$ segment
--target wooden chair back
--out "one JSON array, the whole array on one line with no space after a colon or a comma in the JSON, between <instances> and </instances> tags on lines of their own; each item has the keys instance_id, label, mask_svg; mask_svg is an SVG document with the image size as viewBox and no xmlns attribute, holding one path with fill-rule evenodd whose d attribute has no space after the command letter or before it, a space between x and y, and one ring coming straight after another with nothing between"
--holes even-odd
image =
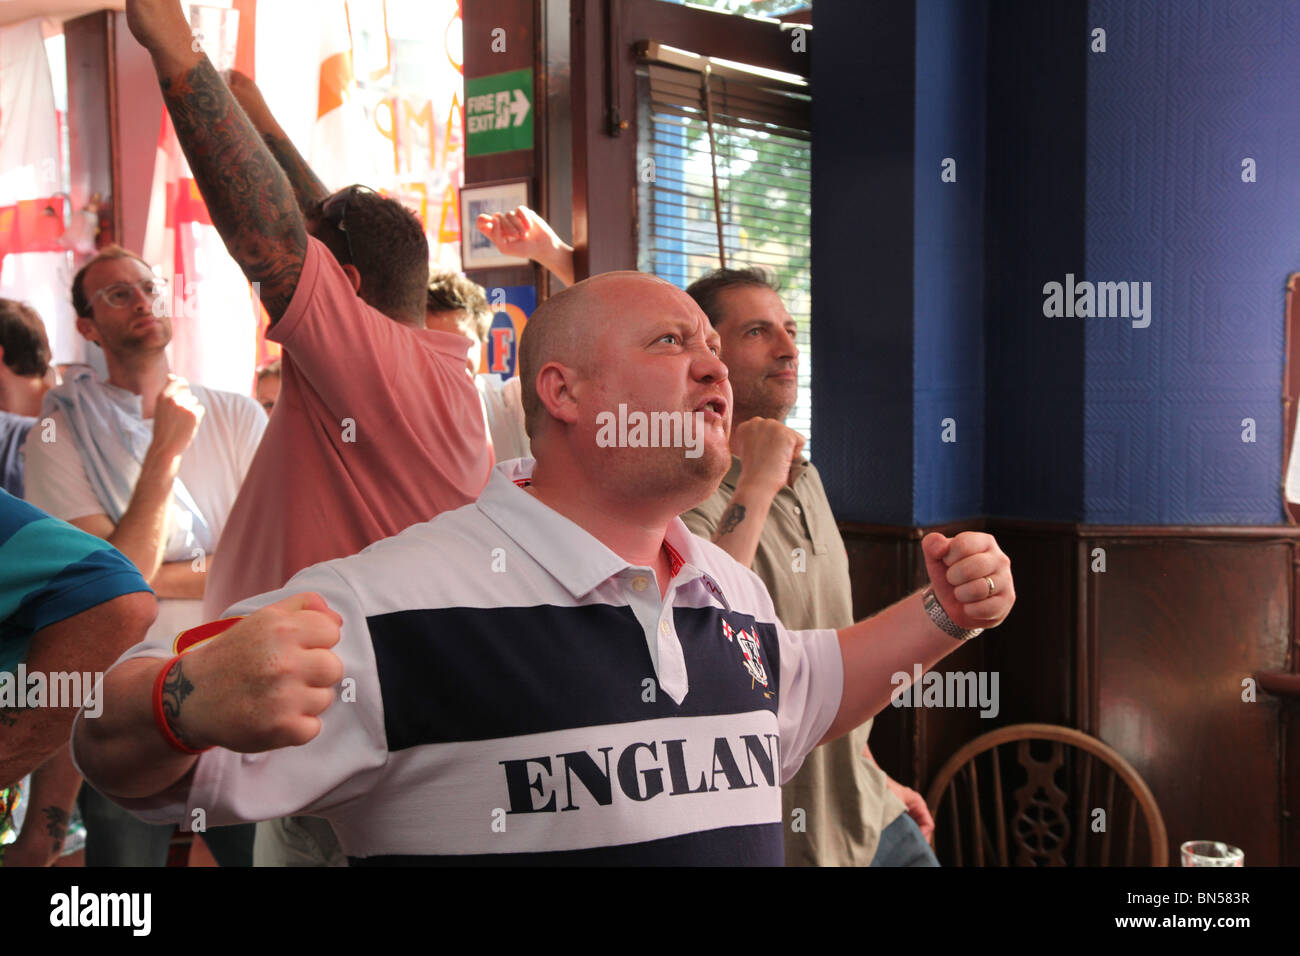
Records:
<instances>
[{"instance_id":1,"label":"wooden chair back","mask_svg":"<svg viewBox=\"0 0 1300 956\"><path fill-rule=\"evenodd\" d=\"M1050 724L1020 724L997 729L973 740L952 756L937 773L926 798L935 822L934 842L936 854L944 866L1045 866L1168 865L1167 831L1154 796L1131 764L1105 743L1078 730Z\"/></svg>"}]
</instances>

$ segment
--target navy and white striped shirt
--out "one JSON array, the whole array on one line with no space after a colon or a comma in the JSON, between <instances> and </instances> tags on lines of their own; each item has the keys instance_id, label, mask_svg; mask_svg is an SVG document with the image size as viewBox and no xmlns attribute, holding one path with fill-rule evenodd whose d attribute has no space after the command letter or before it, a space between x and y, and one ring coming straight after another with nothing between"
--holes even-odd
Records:
<instances>
[{"instance_id":1,"label":"navy and white striped shirt","mask_svg":"<svg viewBox=\"0 0 1300 956\"><path fill-rule=\"evenodd\" d=\"M651 568L631 566L582 529L521 489L534 463L523 458L498 465L480 499L345 558L308 568L279 590L234 607L236 615L307 590L319 592L344 621L337 652L346 670L339 698L322 716L322 734L305 746L252 755L212 749L200 758L186 804L142 812L148 820L192 822L194 810L203 808L207 826L305 813L329 818L347 855L356 863L780 864L783 858L781 786L824 735L841 703L842 665L835 630L789 632L779 623L759 577L675 519L665 538L673 577L663 600ZM141 644L126 656L170 656L174 648Z\"/></svg>"}]
</instances>

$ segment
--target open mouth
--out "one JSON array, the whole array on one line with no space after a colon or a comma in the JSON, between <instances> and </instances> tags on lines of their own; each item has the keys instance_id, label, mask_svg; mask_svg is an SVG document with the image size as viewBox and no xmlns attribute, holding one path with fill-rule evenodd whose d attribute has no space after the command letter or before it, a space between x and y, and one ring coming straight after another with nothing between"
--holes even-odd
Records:
<instances>
[{"instance_id":1,"label":"open mouth","mask_svg":"<svg viewBox=\"0 0 1300 956\"><path fill-rule=\"evenodd\" d=\"M715 418L720 421L725 419L725 415L727 408L727 404L725 400L719 397L713 397L702 402L696 407L695 411L704 413L707 421Z\"/></svg>"}]
</instances>

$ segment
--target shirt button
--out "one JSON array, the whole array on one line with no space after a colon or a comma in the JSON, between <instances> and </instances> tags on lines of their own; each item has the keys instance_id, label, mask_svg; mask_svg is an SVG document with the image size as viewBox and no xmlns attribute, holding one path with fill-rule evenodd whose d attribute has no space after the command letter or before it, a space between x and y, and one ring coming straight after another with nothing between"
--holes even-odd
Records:
<instances>
[{"instance_id":1,"label":"shirt button","mask_svg":"<svg viewBox=\"0 0 1300 956\"><path fill-rule=\"evenodd\" d=\"M795 506L793 510L796 515L801 515L802 513L801 509L799 506Z\"/></svg>"},{"instance_id":2,"label":"shirt button","mask_svg":"<svg viewBox=\"0 0 1300 956\"><path fill-rule=\"evenodd\" d=\"M648 579L644 576L636 576L632 581L633 589L639 592L647 590L648 584Z\"/></svg>"},{"instance_id":3,"label":"shirt button","mask_svg":"<svg viewBox=\"0 0 1300 956\"><path fill-rule=\"evenodd\" d=\"M667 636L670 632L670 627L667 621L661 620L659 627L661 633Z\"/></svg>"}]
</instances>

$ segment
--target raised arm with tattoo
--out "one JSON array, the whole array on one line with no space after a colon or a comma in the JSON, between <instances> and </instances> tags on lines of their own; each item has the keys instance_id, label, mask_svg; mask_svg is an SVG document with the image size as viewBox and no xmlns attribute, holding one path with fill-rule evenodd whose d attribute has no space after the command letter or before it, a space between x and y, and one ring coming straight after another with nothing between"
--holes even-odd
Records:
<instances>
[{"instance_id":1,"label":"raised arm with tattoo","mask_svg":"<svg viewBox=\"0 0 1300 956\"><path fill-rule=\"evenodd\" d=\"M735 491L713 534L712 541L746 567L752 566L771 505L781 487L789 483L792 463L798 459L805 441L800 434L773 419L752 418L735 427L731 437L732 453L741 460L741 471Z\"/></svg>"},{"instance_id":2,"label":"raised arm with tattoo","mask_svg":"<svg viewBox=\"0 0 1300 956\"><path fill-rule=\"evenodd\" d=\"M274 324L286 311L299 278L307 249L307 232L290 180L206 56L195 50L191 32L177 0L127 0L127 23L133 35L151 54L173 125L212 219L227 248L250 282L260 283L260 298Z\"/></svg>"},{"instance_id":3,"label":"raised arm with tattoo","mask_svg":"<svg viewBox=\"0 0 1300 956\"><path fill-rule=\"evenodd\" d=\"M33 771L26 795L28 808L20 834L13 844L3 850L4 867L51 866L60 858L72 809L82 782L71 759L66 741L45 763Z\"/></svg>"},{"instance_id":4,"label":"raised arm with tattoo","mask_svg":"<svg viewBox=\"0 0 1300 956\"><path fill-rule=\"evenodd\" d=\"M74 673L95 675L106 670L121 653L144 638L157 613L157 602L151 594L146 591L123 595L40 630L33 636L25 663L28 674ZM0 787L14 783L43 764L67 742L78 707L47 707L0 709Z\"/></svg>"},{"instance_id":5,"label":"raised arm with tattoo","mask_svg":"<svg viewBox=\"0 0 1300 956\"><path fill-rule=\"evenodd\" d=\"M313 171L273 115L254 81L243 73L233 70L223 74L232 93L274 157L288 177L301 211L305 214L329 195L329 190Z\"/></svg>"},{"instance_id":6,"label":"raised arm with tattoo","mask_svg":"<svg viewBox=\"0 0 1300 956\"><path fill-rule=\"evenodd\" d=\"M186 779L197 758L171 747L156 724L152 706L154 684L163 668L168 667L162 688L163 713L170 733L192 750L218 745L237 752L252 753L309 742L320 732L320 715L334 700L333 686L343 678L341 662L331 649L339 642L341 620L316 593L303 593L262 608L171 664L159 658L141 657L124 661L104 676L102 716L78 721L73 736L74 755L89 781L101 792L124 798L145 798L187 786Z\"/></svg>"}]
</instances>

